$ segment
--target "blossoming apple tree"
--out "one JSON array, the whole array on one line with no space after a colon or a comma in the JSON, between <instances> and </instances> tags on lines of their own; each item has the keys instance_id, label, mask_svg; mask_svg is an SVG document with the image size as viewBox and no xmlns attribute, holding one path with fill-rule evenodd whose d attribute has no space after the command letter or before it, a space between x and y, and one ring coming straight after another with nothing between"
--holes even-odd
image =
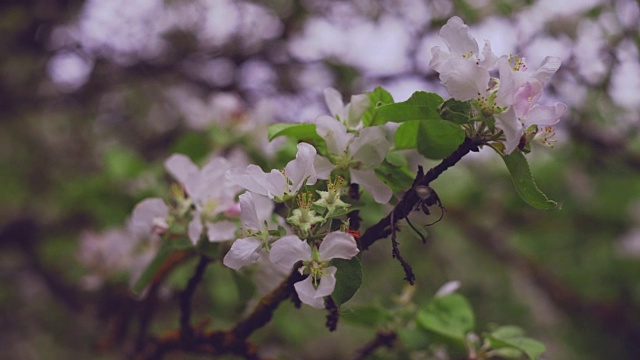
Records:
<instances>
[{"instance_id":1,"label":"blossoming apple tree","mask_svg":"<svg viewBox=\"0 0 640 360\"><path fill-rule=\"evenodd\" d=\"M440 197L430 183L468 154L490 148L503 159L521 199L540 211L558 206L537 188L525 157L535 142L551 147L553 127L568 109L563 103L539 104L544 88L560 66L560 59L547 56L537 70L530 71L523 57L494 54L488 41L481 49L459 17L450 18L439 33L448 48L433 47L430 66L437 71L451 98L445 100L437 94L417 90L408 100L396 103L388 92L379 87L344 104L340 93L328 88L324 94L331 115L320 115L313 122L278 124L269 127L268 140L284 137L297 142L297 154L285 167L265 170L256 164L240 166L219 155L200 168L184 155L174 154L164 164L174 181L168 199L149 198L136 205L128 228L141 245L128 247L130 253L145 254L134 267L130 262L122 265L131 275L132 290L141 297L188 258L199 257L198 267L180 295L180 326L142 344L134 356L140 358L157 358L174 351L220 355L233 354L249 359L261 359L261 350L247 339L271 320L276 309L290 299L295 306L309 306L325 312L327 330L334 330L362 282L364 269L361 260L373 245L388 238L392 243L392 256L398 260L410 285L417 277L401 253L397 233L404 222L422 237L418 224L412 224L407 215L416 210L446 212L446 199ZM380 328L373 340L357 351L353 358L364 358L383 346L397 349L399 355L426 350L432 357L438 351L453 354L462 353L469 359L518 358L539 359L545 347L539 342L524 336L521 329L507 325L477 334L470 304L454 290L461 284L454 282L445 285L431 302L401 313L387 308L367 319ZM206 324L191 323L191 299L206 266L224 266L251 277L259 297L252 311L228 330L206 330ZM388 207L388 215L364 229L358 212L371 201ZM441 161L425 173L422 166L413 174L401 150L413 151L428 159Z\"/></svg>"}]
</instances>

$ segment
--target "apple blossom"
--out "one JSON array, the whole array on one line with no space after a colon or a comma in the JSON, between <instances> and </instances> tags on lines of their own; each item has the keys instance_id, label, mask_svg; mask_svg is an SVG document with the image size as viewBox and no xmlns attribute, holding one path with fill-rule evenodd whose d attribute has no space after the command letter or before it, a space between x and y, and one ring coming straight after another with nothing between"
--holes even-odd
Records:
<instances>
[{"instance_id":1,"label":"apple blossom","mask_svg":"<svg viewBox=\"0 0 640 360\"><path fill-rule=\"evenodd\" d=\"M314 160L317 153L315 148L309 144L305 143L298 143L296 158L288 163L283 172L273 168L268 174L261 170L259 166L251 164L244 169L240 168L233 168L226 172L226 178L230 181L252 192L269 197L270 199L283 200L285 195L292 196L296 194L305 183L311 185L315 184L317 177L314 165Z\"/></svg>"},{"instance_id":2,"label":"apple blossom","mask_svg":"<svg viewBox=\"0 0 640 360\"><path fill-rule=\"evenodd\" d=\"M337 268L329 265L330 261L335 258L350 259L357 255L359 251L355 240L352 235L344 232L336 231L326 235L318 248L312 247L306 242L293 235L286 236L278 240L273 245L269 257L273 263L290 268L294 266L298 261L302 261L303 265L299 270L310 275L306 279L294 284L298 296L302 302L316 308L324 308L323 298L333 293L336 281L335 275Z\"/></svg>"},{"instance_id":3,"label":"apple blossom","mask_svg":"<svg viewBox=\"0 0 640 360\"><path fill-rule=\"evenodd\" d=\"M438 72L442 84L454 99L464 101L475 99L486 98L489 90L490 72L495 66L497 58L493 53L489 42L486 40L481 55L477 41L470 35L468 26L458 17L454 15L441 29L439 34L450 52L445 52L438 46L432 48L432 57L429 66Z\"/></svg>"},{"instance_id":4,"label":"apple blossom","mask_svg":"<svg viewBox=\"0 0 640 360\"><path fill-rule=\"evenodd\" d=\"M525 73L526 67L524 59L512 56L508 57L502 56L498 61L498 65L500 77L500 85L496 95L496 106L507 107L505 111L496 115L496 126L502 130L505 136L505 153L511 153L517 146L525 128L531 125L541 125L546 126L555 124L566 111L568 107L562 103L547 106L536 104L541 96L543 88L560 66L561 62L559 58L546 56L539 70L530 75Z\"/></svg>"},{"instance_id":5,"label":"apple blossom","mask_svg":"<svg viewBox=\"0 0 640 360\"><path fill-rule=\"evenodd\" d=\"M357 134L349 133L344 125L335 119L328 116L320 116L316 121L316 132L324 138L327 145L329 159L318 156L315 162L318 178L328 179L331 170L335 168L348 169L351 182L359 184L372 195L378 203L387 203L392 195L391 189L375 175L373 167L382 163L392 144L387 140L385 129L379 126L366 127L360 130Z\"/></svg>"},{"instance_id":6,"label":"apple blossom","mask_svg":"<svg viewBox=\"0 0 640 360\"><path fill-rule=\"evenodd\" d=\"M368 108L370 103L369 99L365 94L353 95L350 103L345 105L342 100L342 95L336 90L332 88L328 88L324 90L325 100L330 111L334 118L342 122L347 127L351 129L362 128L361 117Z\"/></svg>"},{"instance_id":7,"label":"apple blossom","mask_svg":"<svg viewBox=\"0 0 640 360\"><path fill-rule=\"evenodd\" d=\"M192 213L192 219L188 227L188 235L194 245L198 242L202 233L206 228L208 241L225 241L233 238L236 230L235 224L231 221L222 219L228 210L233 210L236 205L234 198L239 189L236 185L225 178L225 173L230 167L228 161L221 157L215 157L200 170L188 157L181 154L173 154L165 163L166 170L182 184L195 207Z\"/></svg>"},{"instance_id":8,"label":"apple blossom","mask_svg":"<svg viewBox=\"0 0 640 360\"><path fill-rule=\"evenodd\" d=\"M161 198L147 198L138 203L134 208L131 221L133 231L142 236L147 236L151 234L155 234L158 235L164 233L169 227L168 221L169 213L169 208Z\"/></svg>"},{"instance_id":9,"label":"apple blossom","mask_svg":"<svg viewBox=\"0 0 640 360\"><path fill-rule=\"evenodd\" d=\"M242 234L247 236L235 240L230 249L223 259L223 264L228 267L237 270L245 266L255 263L259 258L262 252L268 250L269 242L271 238L269 232L277 229L277 225L271 221L271 217L274 207L274 203L266 197L250 192L240 195L241 219L241 228Z\"/></svg>"}]
</instances>

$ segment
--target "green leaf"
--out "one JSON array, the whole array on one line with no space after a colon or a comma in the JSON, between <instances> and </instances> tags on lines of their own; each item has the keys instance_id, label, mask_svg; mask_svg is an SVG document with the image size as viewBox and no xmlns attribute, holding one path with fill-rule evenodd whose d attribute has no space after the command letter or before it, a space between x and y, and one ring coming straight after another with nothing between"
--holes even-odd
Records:
<instances>
[{"instance_id":1,"label":"green leaf","mask_svg":"<svg viewBox=\"0 0 640 360\"><path fill-rule=\"evenodd\" d=\"M438 109L444 100L438 95L434 93L429 93L420 91L414 93L409 99L404 102L386 105L377 108L376 115L371 125L379 125L388 122L403 122L413 120L441 120Z\"/></svg>"},{"instance_id":2,"label":"green leaf","mask_svg":"<svg viewBox=\"0 0 640 360\"><path fill-rule=\"evenodd\" d=\"M513 183L520 198L534 208L541 210L546 210L555 208L559 205L554 201L549 199L537 186L530 171L528 163L524 155L517 149L508 155L501 155L511 175Z\"/></svg>"},{"instance_id":3,"label":"green leaf","mask_svg":"<svg viewBox=\"0 0 640 360\"><path fill-rule=\"evenodd\" d=\"M503 326L494 331L490 334L487 337L492 347L496 349L505 348L512 348L524 352L530 360L538 360L542 354L547 350L544 344L536 340L523 336L523 330L514 326Z\"/></svg>"},{"instance_id":4,"label":"green leaf","mask_svg":"<svg viewBox=\"0 0 640 360\"><path fill-rule=\"evenodd\" d=\"M189 238L184 237L180 237L178 238L167 241L169 242L167 243L171 245L173 249L178 250L183 250L192 249L194 246Z\"/></svg>"},{"instance_id":5,"label":"green leaf","mask_svg":"<svg viewBox=\"0 0 640 360\"><path fill-rule=\"evenodd\" d=\"M392 318L386 309L379 305L365 305L351 308L341 311L340 316L341 319L352 324L367 327L376 327L381 325Z\"/></svg>"},{"instance_id":6,"label":"green leaf","mask_svg":"<svg viewBox=\"0 0 640 360\"><path fill-rule=\"evenodd\" d=\"M426 330L461 342L465 341L467 333L473 330L475 323L474 316L471 307L466 298L459 294L451 294L446 296L435 299L418 312L416 320L418 324Z\"/></svg>"},{"instance_id":7,"label":"green leaf","mask_svg":"<svg viewBox=\"0 0 640 360\"><path fill-rule=\"evenodd\" d=\"M380 165L375 168L375 172L381 180L391 188L394 193L405 190L411 186L415 176L409 171L407 163L401 166L392 164L386 158Z\"/></svg>"},{"instance_id":8,"label":"green leaf","mask_svg":"<svg viewBox=\"0 0 640 360\"><path fill-rule=\"evenodd\" d=\"M169 256L174 250L173 245L169 243L165 243L160 249L154 258L144 271L140 277L135 283L132 289L133 293L137 295L141 294L151 281L158 270Z\"/></svg>"},{"instance_id":9,"label":"green leaf","mask_svg":"<svg viewBox=\"0 0 640 360\"><path fill-rule=\"evenodd\" d=\"M349 260L343 259L335 259L331 260L331 264L337 267L335 289L331 296L336 304L338 306L351 299L362 283L362 279L363 275L362 268L359 258L357 256Z\"/></svg>"},{"instance_id":10,"label":"green leaf","mask_svg":"<svg viewBox=\"0 0 640 360\"><path fill-rule=\"evenodd\" d=\"M463 129L458 124L443 120L433 120L431 121L424 121L420 122L417 133L417 148L419 153L428 158L433 159L442 159L449 155L458 148L460 144L464 141L465 133Z\"/></svg>"},{"instance_id":11,"label":"green leaf","mask_svg":"<svg viewBox=\"0 0 640 360\"><path fill-rule=\"evenodd\" d=\"M393 97L386 90L381 87L376 87L373 91L366 94L369 99L370 103L369 107L363 115L361 119L365 127L372 125L375 120L376 114L376 109L381 106L395 103L394 102Z\"/></svg>"},{"instance_id":12,"label":"green leaf","mask_svg":"<svg viewBox=\"0 0 640 360\"><path fill-rule=\"evenodd\" d=\"M471 107L469 103L460 101L453 99L449 99L442 104L439 110L441 118L445 120L453 122L457 124L465 124L469 122L471 117Z\"/></svg>"},{"instance_id":13,"label":"green leaf","mask_svg":"<svg viewBox=\"0 0 640 360\"><path fill-rule=\"evenodd\" d=\"M421 121L408 121L401 124L397 129L394 137L396 150L415 149L417 146L418 128Z\"/></svg>"},{"instance_id":14,"label":"green leaf","mask_svg":"<svg viewBox=\"0 0 640 360\"><path fill-rule=\"evenodd\" d=\"M271 141L276 138L282 136L288 137L298 142L306 142L314 146L320 153L324 153L326 148L326 144L323 138L318 135L316 131L316 124L300 123L288 123L284 124L275 124L268 127L268 140Z\"/></svg>"},{"instance_id":15,"label":"green leaf","mask_svg":"<svg viewBox=\"0 0 640 360\"><path fill-rule=\"evenodd\" d=\"M194 161L202 160L203 159L210 154L212 146L209 136L203 132L188 132L181 136L180 137L171 148L171 153L181 153L187 156Z\"/></svg>"}]
</instances>

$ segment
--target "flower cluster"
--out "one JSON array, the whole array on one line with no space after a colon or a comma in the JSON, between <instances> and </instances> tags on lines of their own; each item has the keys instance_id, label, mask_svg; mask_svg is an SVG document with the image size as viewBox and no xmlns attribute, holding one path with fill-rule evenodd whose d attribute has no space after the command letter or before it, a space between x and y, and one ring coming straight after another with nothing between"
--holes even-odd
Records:
<instances>
[{"instance_id":1,"label":"flower cluster","mask_svg":"<svg viewBox=\"0 0 640 360\"><path fill-rule=\"evenodd\" d=\"M453 17L441 28L440 35L450 52L446 52L437 46L432 49L432 59L429 65L438 72L442 83L453 98L462 101L470 101L484 117L494 119L496 127L503 132L504 152L508 154L517 148L521 138L532 125L544 127L556 124L567 109L566 104L542 105L536 103L542 95L544 87L561 65L560 58L547 56L538 70L533 72L526 72L527 68L525 59L514 55L497 57L492 51L490 44L486 40L481 53L477 42L469 33L469 27L458 17ZM545 128L544 133L537 138L544 138L543 144L548 144L550 130ZM498 69L499 78L492 78L490 72Z\"/></svg>"}]
</instances>

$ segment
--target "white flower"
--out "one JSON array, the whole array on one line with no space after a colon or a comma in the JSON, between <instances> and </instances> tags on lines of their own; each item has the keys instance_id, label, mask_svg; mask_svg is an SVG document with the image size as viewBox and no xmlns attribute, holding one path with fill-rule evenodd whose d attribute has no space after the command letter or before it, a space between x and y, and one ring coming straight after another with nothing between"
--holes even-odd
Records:
<instances>
[{"instance_id":1,"label":"white flower","mask_svg":"<svg viewBox=\"0 0 640 360\"><path fill-rule=\"evenodd\" d=\"M446 296L451 294L455 292L460 288L461 284L461 282L457 280L453 280L455 281L450 281L446 283L439 288L434 296L435 297L437 298Z\"/></svg>"},{"instance_id":2,"label":"white flower","mask_svg":"<svg viewBox=\"0 0 640 360\"><path fill-rule=\"evenodd\" d=\"M454 99L465 101L486 97L489 87L490 76L489 71L495 67L497 59L493 53L489 42L485 41L481 57L477 41L470 35L468 26L458 17L452 17L441 29L439 33L450 52L445 52L438 46L432 48L432 59L428 65L440 74L440 80Z\"/></svg>"},{"instance_id":3,"label":"white flower","mask_svg":"<svg viewBox=\"0 0 640 360\"><path fill-rule=\"evenodd\" d=\"M283 172L275 169L268 173L263 172L257 165L249 165L245 169L237 168L230 169L226 174L227 179L244 188L254 193L266 196L272 199L282 200L285 195L292 196L298 192L304 183L311 185L315 184L317 180L316 172L314 166L314 160L317 153L314 147L306 143L298 143L296 158L288 163Z\"/></svg>"},{"instance_id":4,"label":"white flower","mask_svg":"<svg viewBox=\"0 0 640 360\"><path fill-rule=\"evenodd\" d=\"M333 116L349 128L354 129L362 127L361 118L364 113L368 108L370 104L368 97L364 94L356 95L352 95L350 103L345 105L342 100L342 95L336 90L332 88L328 88L324 90L325 100L330 111Z\"/></svg>"},{"instance_id":5,"label":"white flower","mask_svg":"<svg viewBox=\"0 0 640 360\"><path fill-rule=\"evenodd\" d=\"M237 239L232 245L230 250L225 256L223 260L224 265L233 269L237 270L245 266L255 263L259 258L261 253L268 248L270 239L269 230L277 230L277 225L271 221L271 217L274 207L273 201L263 196L249 192L240 195L241 219L242 233L247 235L245 237Z\"/></svg>"},{"instance_id":6,"label":"white flower","mask_svg":"<svg viewBox=\"0 0 640 360\"><path fill-rule=\"evenodd\" d=\"M328 179L330 171L334 168L349 169L351 183L356 183L360 185L372 195L377 202L386 203L390 200L392 193L391 189L376 177L373 167L381 163L391 147L391 143L387 140L384 128L379 126L368 127L360 130L357 137L354 133L347 132L347 128L340 122L328 116L320 116L316 121L316 132L324 138L327 145L327 149L331 160L318 156L315 162L316 171L319 179Z\"/></svg>"},{"instance_id":7,"label":"white flower","mask_svg":"<svg viewBox=\"0 0 640 360\"><path fill-rule=\"evenodd\" d=\"M138 203L134 208L132 215L132 228L134 232L140 236L147 236L153 234L158 235L164 233L169 227L168 223L169 209L163 200L159 198L148 198Z\"/></svg>"},{"instance_id":8,"label":"white flower","mask_svg":"<svg viewBox=\"0 0 640 360\"><path fill-rule=\"evenodd\" d=\"M299 270L310 274L305 280L293 284L298 296L302 302L316 308L324 308L323 298L333 293L336 281L335 275L337 268L329 265L330 260L335 258L350 259L357 255L358 249L355 239L348 233L336 231L329 234L324 238L318 249L310 247L308 243L293 235L286 236L273 243L269 258L273 263L290 268L299 261L303 261L303 267Z\"/></svg>"},{"instance_id":9,"label":"white flower","mask_svg":"<svg viewBox=\"0 0 640 360\"><path fill-rule=\"evenodd\" d=\"M503 56L498 61L500 77L500 86L496 95L496 104L501 107L508 107L505 111L496 115L496 126L505 132L505 153L510 153L517 147L525 128L531 125L549 126L557 123L562 115L566 112L567 106L560 102L550 106L536 104L543 92L543 88L560 66L561 62L559 58L546 56L539 70L530 75L525 73L526 67L523 59L516 57L509 57Z\"/></svg>"},{"instance_id":10,"label":"white flower","mask_svg":"<svg viewBox=\"0 0 640 360\"><path fill-rule=\"evenodd\" d=\"M234 223L223 219L225 212L236 207L234 198L239 189L236 185L226 179L225 172L231 167L226 159L219 157L213 159L200 169L187 157L181 154L173 154L165 163L166 170L182 184L196 208L192 213L192 220L189 225L188 230L189 237L194 245L199 241L202 231L206 228L208 240L216 242L230 240L235 236L236 227Z\"/></svg>"}]
</instances>

